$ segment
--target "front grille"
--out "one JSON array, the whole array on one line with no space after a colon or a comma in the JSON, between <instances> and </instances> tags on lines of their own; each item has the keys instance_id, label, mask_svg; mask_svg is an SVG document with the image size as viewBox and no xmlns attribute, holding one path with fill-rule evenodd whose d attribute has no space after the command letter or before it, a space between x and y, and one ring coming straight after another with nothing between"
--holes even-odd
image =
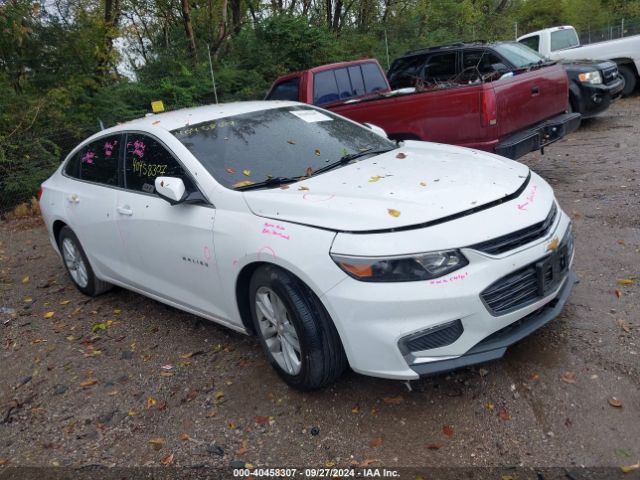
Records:
<instances>
[{"instance_id":1,"label":"front grille","mask_svg":"<svg viewBox=\"0 0 640 480\"><path fill-rule=\"evenodd\" d=\"M426 330L401 339L400 342L401 350L405 353L427 350L445 346L454 343L462 334L464 330L461 320L455 320L455 321Z\"/></svg>"},{"instance_id":2,"label":"front grille","mask_svg":"<svg viewBox=\"0 0 640 480\"><path fill-rule=\"evenodd\" d=\"M611 83L612 82L617 79L618 75L618 69L617 66L615 66L605 69L603 69L603 80L605 84Z\"/></svg>"},{"instance_id":3,"label":"front grille","mask_svg":"<svg viewBox=\"0 0 640 480\"><path fill-rule=\"evenodd\" d=\"M500 254L527 244L545 236L555 221L557 214L557 207L555 201L545 220L531 226L503 236L470 246L470 248L494 255Z\"/></svg>"},{"instance_id":4,"label":"front grille","mask_svg":"<svg viewBox=\"0 0 640 480\"><path fill-rule=\"evenodd\" d=\"M570 230L554 252L496 281L481 293L481 298L492 315L496 316L503 315L531 304L543 298L556 288L567 275L570 261L573 251L573 237Z\"/></svg>"}]
</instances>

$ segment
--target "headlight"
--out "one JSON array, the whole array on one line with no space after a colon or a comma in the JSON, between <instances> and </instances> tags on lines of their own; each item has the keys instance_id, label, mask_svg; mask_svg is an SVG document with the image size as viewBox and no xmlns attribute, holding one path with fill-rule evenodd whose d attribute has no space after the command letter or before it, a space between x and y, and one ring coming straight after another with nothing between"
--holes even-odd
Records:
<instances>
[{"instance_id":1,"label":"headlight","mask_svg":"<svg viewBox=\"0 0 640 480\"><path fill-rule=\"evenodd\" d=\"M466 266L469 262L459 250L447 250L404 256L378 257L361 257L331 254L332 258L337 265L350 276L358 280L370 282L402 282L428 280L442 276Z\"/></svg>"},{"instance_id":2,"label":"headlight","mask_svg":"<svg viewBox=\"0 0 640 480\"><path fill-rule=\"evenodd\" d=\"M590 71L592 72L580 73L578 77L580 81L585 83L596 84L601 84L602 82L602 77L599 71Z\"/></svg>"}]
</instances>

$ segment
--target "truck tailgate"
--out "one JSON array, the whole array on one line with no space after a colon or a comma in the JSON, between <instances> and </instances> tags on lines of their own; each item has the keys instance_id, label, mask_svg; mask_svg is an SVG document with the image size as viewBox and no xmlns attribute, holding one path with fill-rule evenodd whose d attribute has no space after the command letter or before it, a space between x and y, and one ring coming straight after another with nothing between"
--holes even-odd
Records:
<instances>
[{"instance_id":1,"label":"truck tailgate","mask_svg":"<svg viewBox=\"0 0 640 480\"><path fill-rule=\"evenodd\" d=\"M565 111L567 106L568 96L568 81L566 73L562 65L556 64L516 75L492 83L496 96L498 119L497 125L500 139L510 134L541 122Z\"/></svg>"}]
</instances>

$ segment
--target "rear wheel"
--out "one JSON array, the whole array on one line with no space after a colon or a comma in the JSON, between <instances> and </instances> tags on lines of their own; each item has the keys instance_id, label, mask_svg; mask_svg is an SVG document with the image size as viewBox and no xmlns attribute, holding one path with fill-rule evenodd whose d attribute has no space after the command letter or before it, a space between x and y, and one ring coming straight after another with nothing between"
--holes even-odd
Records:
<instances>
[{"instance_id":1,"label":"rear wheel","mask_svg":"<svg viewBox=\"0 0 640 480\"><path fill-rule=\"evenodd\" d=\"M324 387L334 382L344 370L347 364L346 357L336 329L318 298L299 280L288 272L278 267L272 265L260 267L254 274L250 283L250 302L252 318L256 332L272 366L283 380L291 386L300 390L311 390Z\"/></svg>"},{"instance_id":2,"label":"rear wheel","mask_svg":"<svg viewBox=\"0 0 640 480\"><path fill-rule=\"evenodd\" d=\"M625 81L625 85L622 91L622 96L629 96L635 90L637 82L636 74L629 66L623 65L619 65L618 68L619 73Z\"/></svg>"},{"instance_id":3,"label":"rear wheel","mask_svg":"<svg viewBox=\"0 0 640 480\"><path fill-rule=\"evenodd\" d=\"M90 296L96 296L112 288L112 285L99 279L96 277L75 233L67 226L61 229L58 239L59 249L62 255L64 265L75 286L83 293Z\"/></svg>"}]
</instances>

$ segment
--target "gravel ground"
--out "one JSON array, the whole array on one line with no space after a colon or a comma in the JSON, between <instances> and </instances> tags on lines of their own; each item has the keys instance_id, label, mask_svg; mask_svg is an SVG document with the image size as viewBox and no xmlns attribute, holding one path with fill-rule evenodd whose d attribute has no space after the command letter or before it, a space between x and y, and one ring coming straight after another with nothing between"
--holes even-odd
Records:
<instances>
[{"instance_id":1,"label":"gravel ground","mask_svg":"<svg viewBox=\"0 0 640 480\"><path fill-rule=\"evenodd\" d=\"M265 360L257 341L120 288L92 300L75 290L49 244L44 227L39 220L4 221L0 226L0 307L15 309L15 314L0 313L2 337L0 368L0 466L159 466L170 461L173 466L283 465L314 466L531 466L540 467L621 466L635 464L640 457L640 284L618 280L640 280L640 227L638 153L640 149L640 96L618 101L602 116L584 123L579 131L547 149L546 155L530 154L522 160L551 183L562 205L573 220L577 238L575 269L581 279L560 318L510 349L502 361L414 382L412 393L401 383L346 373L334 387L307 395L292 390L280 381Z\"/></svg>"}]
</instances>

